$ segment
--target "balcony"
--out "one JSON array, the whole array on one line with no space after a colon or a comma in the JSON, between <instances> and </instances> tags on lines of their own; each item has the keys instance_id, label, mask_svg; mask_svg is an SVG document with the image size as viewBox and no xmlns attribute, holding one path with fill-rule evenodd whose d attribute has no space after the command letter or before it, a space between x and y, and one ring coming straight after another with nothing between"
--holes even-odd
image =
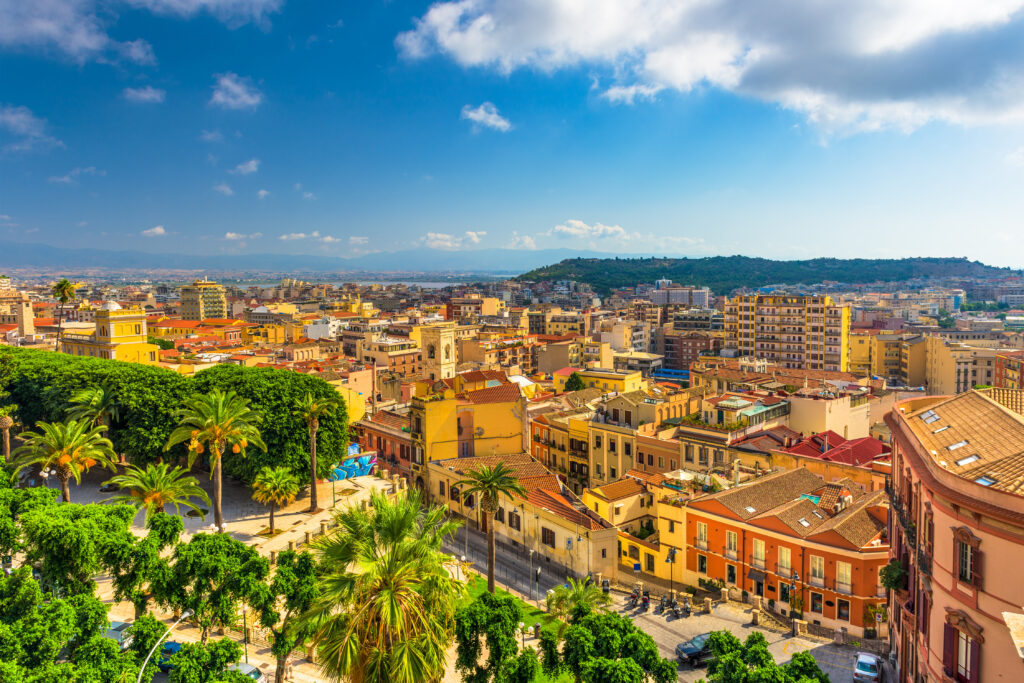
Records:
<instances>
[{"instance_id":1,"label":"balcony","mask_svg":"<svg viewBox=\"0 0 1024 683\"><path fill-rule=\"evenodd\" d=\"M750 562L752 567L759 569L765 569L765 559L761 558L753 557Z\"/></svg>"},{"instance_id":2,"label":"balcony","mask_svg":"<svg viewBox=\"0 0 1024 683\"><path fill-rule=\"evenodd\" d=\"M776 564L776 573L779 577L784 578L789 578L792 574L792 570L790 566L783 566Z\"/></svg>"},{"instance_id":3,"label":"balcony","mask_svg":"<svg viewBox=\"0 0 1024 683\"><path fill-rule=\"evenodd\" d=\"M852 595L852 584L848 583L842 582L837 581L835 585L835 589L837 593L848 595Z\"/></svg>"},{"instance_id":4,"label":"balcony","mask_svg":"<svg viewBox=\"0 0 1024 683\"><path fill-rule=\"evenodd\" d=\"M923 574L928 576L932 576L932 559L930 555L926 553L923 548L918 548L917 553L916 564L919 571Z\"/></svg>"},{"instance_id":5,"label":"balcony","mask_svg":"<svg viewBox=\"0 0 1024 683\"><path fill-rule=\"evenodd\" d=\"M724 556L728 559L734 560L738 559L738 553L735 548L731 549L727 548L724 551Z\"/></svg>"},{"instance_id":6,"label":"balcony","mask_svg":"<svg viewBox=\"0 0 1024 683\"><path fill-rule=\"evenodd\" d=\"M693 545L697 548L701 550L707 550L708 546L706 539L695 538Z\"/></svg>"},{"instance_id":7,"label":"balcony","mask_svg":"<svg viewBox=\"0 0 1024 683\"><path fill-rule=\"evenodd\" d=\"M819 577L811 576L808 580L808 585L821 588L825 587L825 582L824 577Z\"/></svg>"}]
</instances>

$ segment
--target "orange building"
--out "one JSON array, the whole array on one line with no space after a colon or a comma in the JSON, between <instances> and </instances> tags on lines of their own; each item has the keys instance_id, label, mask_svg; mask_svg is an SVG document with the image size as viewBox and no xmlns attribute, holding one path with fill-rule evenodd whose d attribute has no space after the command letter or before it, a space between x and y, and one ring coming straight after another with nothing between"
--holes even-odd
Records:
<instances>
[{"instance_id":1,"label":"orange building","mask_svg":"<svg viewBox=\"0 0 1024 683\"><path fill-rule=\"evenodd\" d=\"M867 608L885 604L885 592L879 584L879 569L887 563L889 550L886 538L888 501L884 491L866 492L852 481L827 482L803 468L769 475L748 484L691 500L686 508L686 575L690 584L702 579L718 580L756 596L787 617L799 612L806 621L834 629L845 627L852 635L863 636L864 629L876 626Z\"/></svg>"}]
</instances>

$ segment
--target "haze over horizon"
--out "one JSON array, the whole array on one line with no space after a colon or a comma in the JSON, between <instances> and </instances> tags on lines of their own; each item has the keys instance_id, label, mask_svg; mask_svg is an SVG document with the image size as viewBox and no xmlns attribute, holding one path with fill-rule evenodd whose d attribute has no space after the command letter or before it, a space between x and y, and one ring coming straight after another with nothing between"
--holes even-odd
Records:
<instances>
[{"instance_id":1,"label":"haze over horizon","mask_svg":"<svg viewBox=\"0 0 1024 683\"><path fill-rule=\"evenodd\" d=\"M981 1L943 11L916 1L766 9L735 2L482 0L344 5L273 0L54 0L45 4L0 0L0 241L163 253L360 255L403 250L568 249L609 254L746 255L774 258L964 256L997 266L1022 267L1019 247L1024 196L1024 0Z\"/></svg>"}]
</instances>

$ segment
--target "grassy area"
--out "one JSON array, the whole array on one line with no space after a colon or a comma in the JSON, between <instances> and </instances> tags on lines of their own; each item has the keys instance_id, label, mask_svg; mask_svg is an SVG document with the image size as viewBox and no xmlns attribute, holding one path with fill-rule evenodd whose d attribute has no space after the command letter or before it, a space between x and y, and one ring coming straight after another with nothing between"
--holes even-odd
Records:
<instances>
[{"instance_id":1,"label":"grassy area","mask_svg":"<svg viewBox=\"0 0 1024 683\"><path fill-rule=\"evenodd\" d=\"M516 596L512 596L519 602L521 616L520 621L529 626L539 622L544 630L557 631L561 625L561 621L551 616L534 605L526 602ZM473 575L468 584L468 594L462 604L467 605L488 590L486 578L478 575ZM573 679L571 675L563 674L555 678L550 678L542 673L535 681L539 683L572 683ZM496 592L505 595L509 593L503 589L497 588Z\"/></svg>"}]
</instances>

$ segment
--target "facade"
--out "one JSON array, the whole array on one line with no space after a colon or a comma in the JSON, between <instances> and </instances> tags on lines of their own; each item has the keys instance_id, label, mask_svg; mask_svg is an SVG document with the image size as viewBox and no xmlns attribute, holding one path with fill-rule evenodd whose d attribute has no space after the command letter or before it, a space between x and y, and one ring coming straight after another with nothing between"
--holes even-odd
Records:
<instances>
[{"instance_id":1,"label":"facade","mask_svg":"<svg viewBox=\"0 0 1024 683\"><path fill-rule=\"evenodd\" d=\"M1017 351L997 352L994 364L994 372L993 383L995 387L1019 390L1023 388L1022 381L1022 369L1024 369L1024 351Z\"/></svg>"},{"instance_id":2,"label":"facade","mask_svg":"<svg viewBox=\"0 0 1024 683\"><path fill-rule=\"evenodd\" d=\"M146 314L143 309L123 309L116 302L106 302L95 311L96 321L94 330L87 333L78 331L61 333L61 350L71 355L88 356L154 365L159 361L158 346L148 342Z\"/></svg>"},{"instance_id":3,"label":"facade","mask_svg":"<svg viewBox=\"0 0 1024 683\"><path fill-rule=\"evenodd\" d=\"M764 295L740 295L727 301L725 315L727 345L738 350L739 354L775 361L783 367L839 371L846 371L848 360L850 310L848 306L835 304L830 296Z\"/></svg>"},{"instance_id":4,"label":"facade","mask_svg":"<svg viewBox=\"0 0 1024 683\"><path fill-rule=\"evenodd\" d=\"M228 318L228 313L225 290L221 284L203 278L181 288L181 316L183 320L203 320L209 318Z\"/></svg>"},{"instance_id":5,"label":"facade","mask_svg":"<svg viewBox=\"0 0 1024 683\"><path fill-rule=\"evenodd\" d=\"M993 384L995 377L995 363L998 350L987 346L974 346L936 336L926 336L927 347L926 382L929 392L936 395L961 393L980 385L989 386Z\"/></svg>"},{"instance_id":6,"label":"facade","mask_svg":"<svg viewBox=\"0 0 1024 683\"><path fill-rule=\"evenodd\" d=\"M783 614L798 613L809 622L831 628L845 628L852 634L862 637L865 628L875 628L867 613L877 605L884 605L885 592L879 582L879 571L887 562L889 549L885 536L889 502L884 491L866 492L851 481L828 482L802 468L776 473L741 486L690 500L685 509L686 573L689 583L697 584L698 579L716 579L761 598Z\"/></svg>"},{"instance_id":7,"label":"facade","mask_svg":"<svg viewBox=\"0 0 1024 683\"><path fill-rule=\"evenodd\" d=\"M1019 623L1024 587L1016 571L1024 562L1024 497L1019 474L1024 470L1024 420L1019 390L990 389L943 397L926 397L901 402L885 419L893 433L893 475L888 488L893 499L890 526L891 558L907 571L904 585L891 593L888 608L901 681L945 681L970 682L1024 678L1021 641L1009 624Z\"/></svg>"},{"instance_id":8,"label":"facade","mask_svg":"<svg viewBox=\"0 0 1024 683\"><path fill-rule=\"evenodd\" d=\"M432 380L441 380L454 377L457 360L455 344L455 326L450 323L448 324L424 327L420 333L423 352L422 365L422 372L424 376Z\"/></svg>"},{"instance_id":9,"label":"facade","mask_svg":"<svg viewBox=\"0 0 1024 683\"><path fill-rule=\"evenodd\" d=\"M560 393L564 392L565 383L573 372L577 372L583 381L585 387L591 387L599 389L605 392L626 392L641 389L645 383L639 371L618 372L614 370L603 368L580 369L576 368L565 368L553 374L553 381L555 390Z\"/></svg>"}]
</instances>

